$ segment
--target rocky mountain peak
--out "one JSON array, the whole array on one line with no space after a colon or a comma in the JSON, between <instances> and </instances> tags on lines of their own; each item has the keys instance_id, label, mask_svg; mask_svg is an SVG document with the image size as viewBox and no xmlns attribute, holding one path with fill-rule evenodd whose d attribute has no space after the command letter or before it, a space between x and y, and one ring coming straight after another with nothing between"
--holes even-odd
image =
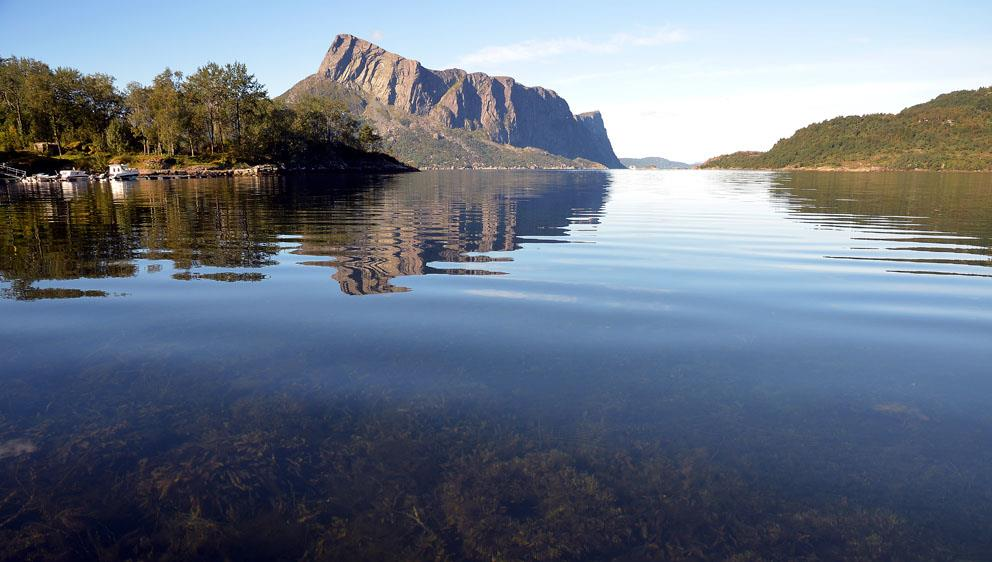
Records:
<instances>
[{"instance_id":1,"label":"rocky mountain peak","mask_svg":"<svg viewBox=\"0 0 992 562\"><path fill-rule=\"evenodd\" d=\"M609 167L622 167L611 146L602 117L597 111L574 116L566 101L555 92L546 88L525 86L508 76L495 77L479 72L469 73L461 69L430 70L416 61L388 51L366 40L347 34L342 34L335 37L308 87L315 90L313 80L335 83L362 97L422 118L436 126L452 129L483 130L491 142L518 147L536 148L570 159L582 158Z\"/></svg>"}]
</instances>

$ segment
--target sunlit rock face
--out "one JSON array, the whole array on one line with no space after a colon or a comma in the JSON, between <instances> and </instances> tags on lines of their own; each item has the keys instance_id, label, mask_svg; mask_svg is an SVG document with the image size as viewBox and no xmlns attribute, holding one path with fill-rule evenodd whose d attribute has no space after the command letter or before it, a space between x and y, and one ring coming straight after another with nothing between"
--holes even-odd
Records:
<instances>
[{"instance_id":1,"label":"sunlit rock face","mask_svg":"<svg viewBox=\"0 0 992 562\"><path fill-rule=\"evenodd\" d=\"M360 96L363 102L394 109L408 116L402 120L404 128L437 131L454 129L484 132L487 141L500 145L537 149L565 159L582 159L590 164L614 168L623 168L614 152L599 111L573 115L567 102L552 90L521 85L511 77L495 77L482 73L469 73L461 69L433 70L425 68L418 62L387 51L378 46L351 35L339 35L333 41L316 74L300 82L284 95L290 98L305 92L332 95L337 92L331 85L342 86L350 93ZM472 155L485 165L499 165L500 155L486 155L484 149L475 148ZM396 123L384 124L386 110L367 115L387 131Z\"/></svg>"}]
</instances>

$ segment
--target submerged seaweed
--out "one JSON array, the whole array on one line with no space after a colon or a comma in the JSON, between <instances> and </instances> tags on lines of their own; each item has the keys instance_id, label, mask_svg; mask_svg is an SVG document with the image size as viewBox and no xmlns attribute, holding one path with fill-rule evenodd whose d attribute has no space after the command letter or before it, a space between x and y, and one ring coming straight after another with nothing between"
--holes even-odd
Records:
<instances>
[{"instance_id":1,"label":"submerged seaweed","mask_svg":"<svg viewBox=\"0 0 992 562\"><path fill-rule=\"evenodd\" d=\"M241 273L235 272L201 273L182 272L171 275L173 279L186 281L195 280L208 280L224 282L255 282L262 281L268 277L264 274L253 272Z\"/></svg>"},{"instance_id":2,"label":"submerged seaweed","mask_svg":"<svg viewBox=\"0 0 992 562\"><path fill-rule=\"evenodd\" d=\"M388 391L365 390L334 396L314 389L279 395L241 391L218 402L219 383L187 382L156 390L136 386L117 397L107 415L50 407L47 421L16 428L22 437L3 442L32 454L9 456L0 462L0 558L28 560L130 559L439 560L936 560L953 558L946 536L883 502L782 491L739 455L733 463L706 449L687 449L655 439L644 439L638 427L610 424L582 430L582 418L571 420L581 438L549 434L543 426L551 409L529 410L492 398L390 398ZM9 419L0 426L0 436L15 430Z\"/></svg>"}]
</instances>

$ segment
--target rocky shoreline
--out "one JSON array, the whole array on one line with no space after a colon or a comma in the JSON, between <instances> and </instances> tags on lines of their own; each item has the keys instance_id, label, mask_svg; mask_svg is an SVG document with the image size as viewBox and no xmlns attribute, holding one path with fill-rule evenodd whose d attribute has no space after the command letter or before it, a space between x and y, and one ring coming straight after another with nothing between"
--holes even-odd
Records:
<instances>
[{"instance_id":1,"label":"rocky shoreline","mask_svg":"<svg viewBox=\"0 0 992 562\"><path fill-rule=\"evenodd\" d=\"M155 179L162 177L175 178L201 178L275 176L310 173L400 173L415 172L420 170L398 162L393 164L374 165L370 163L357 166L319 166L297 167L283 167L267 164L238 168L212 168L200 166L193 166L184 168L154 169L138 168L140 178Z\"/></svg>"},{"instance_id":2,"label":"rocky shoreline","mask_svg":"<svg viewBox=\"0 0 992 562\"><path fill-rule=\"evenodd\" d=\"M731 167L709 166L698 166L692 169L707 170L742 171L795 172L836 172L859 173L898 172L965 173L991 173L992 169L980 170L956 169L901 168L881 167L830 167L826 166L812 167L784 167L776 168L754 167Z\"/></svg>"},{"instance_id":3,"label":"rocky shoreline","mask_svg":"<svg viewBox=\"0 0 992 562\"><path fill-rule=\"evenodd\" d=\"M212 164L171 162L165 158L143 159L127 155L110 157L109 162L123 162L137 170L141 179L153 179L205 178L247 176L271 176L307 173L353 173L386 174L420 171L384 153L366 152L345 146L318 162L279 165L270 163L251 165ZM9 161L12 166L32 176L36 174L57 174L59 170L80 169L96 177L107 174L107 158L100 164L81 165L77 160L54 158L27 152L0 154L0 161ZM19 181L11 176L10 181Z\"/></svg>"}]
</instances>

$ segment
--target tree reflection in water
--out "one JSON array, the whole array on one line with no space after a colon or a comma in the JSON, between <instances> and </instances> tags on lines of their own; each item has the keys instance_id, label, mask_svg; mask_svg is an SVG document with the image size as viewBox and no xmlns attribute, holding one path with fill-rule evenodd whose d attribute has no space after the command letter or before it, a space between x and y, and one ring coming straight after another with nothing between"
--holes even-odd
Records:
<instances>
[{"instance_id":1,"label":"tree reflection in water","mask_svg":"<svg viewBox=\"0 0 992 562\"><path fill-rule=\"evenodd\" d=\"M177 280L209 279L192 271L202 267L256 269L276 264L282 241L290 239L300 242L293 254L334 259L304 261L304 265L331 266L337 270L333 276L345 294L364 295L407 290L392 284L394 277L440 273L482 275L499 273L487 269L430 267L430 262L483 263L506 260L471 254L518 249L520 237L561 235L574 213L597 213L604 201L606 175L577 173L565 176L536 174L524 185L494 173L488 182L456 174L391 177L331 176L312 178L268 178L143 182L127 189L100 184L73 187L69 197L57 186L9 188L7 204L0 206L2 279L18 282L5 294L14 298L40 298L30 287L37 282L136 275L135 259L172 261Z\"/></svg>"}]
</instances>

